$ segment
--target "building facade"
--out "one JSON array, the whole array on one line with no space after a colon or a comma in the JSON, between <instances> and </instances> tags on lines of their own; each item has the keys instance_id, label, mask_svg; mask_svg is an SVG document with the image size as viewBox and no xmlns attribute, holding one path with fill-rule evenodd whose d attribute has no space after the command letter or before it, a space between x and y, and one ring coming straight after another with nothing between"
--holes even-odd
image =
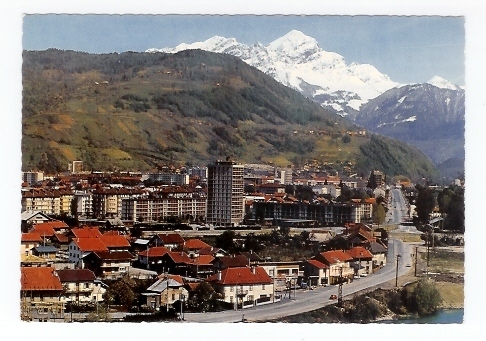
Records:
<instances>
[{"instance_id":1,"label":"building facade","mask_svg":"<svg viewBox=\"0 0 486 341\"><path fill-rule=\"evenodd\" d=\"M244 213L244 182L243 178L244 174L244 166L228 160L226 161L218 161L208 166L208 188L207 207L206 222L215 226L230 227L238 226L243 221Z\"/></svg>"}]
</instances>

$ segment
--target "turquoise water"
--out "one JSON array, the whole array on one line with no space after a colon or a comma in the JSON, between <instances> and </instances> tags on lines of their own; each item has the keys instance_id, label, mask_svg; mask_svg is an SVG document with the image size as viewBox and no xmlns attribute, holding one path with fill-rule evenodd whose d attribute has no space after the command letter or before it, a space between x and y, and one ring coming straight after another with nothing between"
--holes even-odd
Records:
<instances>
[{"instance_id":1,"label":"turquoise water","mask_svg":"<svg viewBox=\"0 0 486 341\"><path fill-rule=\"evenodd\" d=\"M446 310L441 310L435 314L430 316L425 317L416 319L410 319L387 321L382 322L380 323L403 324L462 324L464 316L464 309L450 309Z\"/></svg>"}]
</instances>

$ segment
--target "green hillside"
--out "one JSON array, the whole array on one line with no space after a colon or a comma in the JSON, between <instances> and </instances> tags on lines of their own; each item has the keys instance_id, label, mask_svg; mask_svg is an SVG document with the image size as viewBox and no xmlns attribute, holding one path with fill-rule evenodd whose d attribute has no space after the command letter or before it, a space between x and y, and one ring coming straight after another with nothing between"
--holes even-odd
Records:
<instances>
[{"instance_id":1,"label":"green hillside","mask_svg":"<svg viewBox=\"0 0 486 341\"><path fill-rule=\"evenodd\" d=\"M86 169L107 170L150 170L162 164L205 164L216 159L230 156L241 162L273 162L276 166L301 165L310 160L333 165L337 170L346 166L365 171L372 165L368 160L381 157L366 151L372 142L369 138L352 136L350 140L342 138L349 131L356 131L357 127L348 121L333 114L254 68L231 56L195 50L184 51L174 55L157 53L92 54L51 49L44 51L24 51L23 58L22 161L24 170L39 169L50 172L66 170L71 160L83 160ZM410 162L410 167L420 166L433 173L434 169L422 153L414 153L414 162ZM391 154L410 149L406 145L396 142L389 148ZM394 171L415 174L417 170L409 169L406 162L399 167L389 167Z\"/></svg>"}]
</instances>

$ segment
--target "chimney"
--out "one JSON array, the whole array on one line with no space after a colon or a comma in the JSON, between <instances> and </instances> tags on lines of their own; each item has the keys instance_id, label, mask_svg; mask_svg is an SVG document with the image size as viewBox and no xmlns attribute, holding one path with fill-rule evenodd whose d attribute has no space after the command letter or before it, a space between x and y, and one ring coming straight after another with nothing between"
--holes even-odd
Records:
<instances>
[{"instance_id":1,"label":"chimney","mask_svg":"<svg viewBox=\"0 0 486 341\"><path fill-rule=\"evenodd\" d=\"M256 274L256 268L257 267L253 266L251 268L252 273L255 274Z\"/></svg>"},{"instance_id":2,"label":"chimney","mask_svg":"<svg viewBox=\"0 0 486 341\"><path fill-rule=\"evenodd\" d=\"M222 278L221 271L218 271L217 276L217 280L220 281L221 281Z\"/></svg>"}]
</instances>

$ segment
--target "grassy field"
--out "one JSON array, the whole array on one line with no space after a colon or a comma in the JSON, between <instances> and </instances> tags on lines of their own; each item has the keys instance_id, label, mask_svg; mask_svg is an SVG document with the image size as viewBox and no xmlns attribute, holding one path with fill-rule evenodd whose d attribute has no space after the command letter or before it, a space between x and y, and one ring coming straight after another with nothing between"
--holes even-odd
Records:
<instances>
[{"instance_id":1,"label":"grassy field","mask_svg":"<svg viewBox=\"0 0 486 341\"><path fill-rule=\"evenodd\" d=\"M464 273L464 253L452 252L447 251L443 250L436 250L435 252L431 249L429 252L429 268L431 272L448 273ZM426 260L426 253L424 257Z\"/></svg>"},{"instance_id":2,"label":"grassy field","mask_svg":"<svg viewBox=\"0 0 486 341\"><path fill-rule=\"evenodd\" d=\"M439 291L441 296L443 300L440 307L443 308L459 308L464 307L464 284L460 283L436 282L436 286Z\"/></svg>"}]
</instances>

